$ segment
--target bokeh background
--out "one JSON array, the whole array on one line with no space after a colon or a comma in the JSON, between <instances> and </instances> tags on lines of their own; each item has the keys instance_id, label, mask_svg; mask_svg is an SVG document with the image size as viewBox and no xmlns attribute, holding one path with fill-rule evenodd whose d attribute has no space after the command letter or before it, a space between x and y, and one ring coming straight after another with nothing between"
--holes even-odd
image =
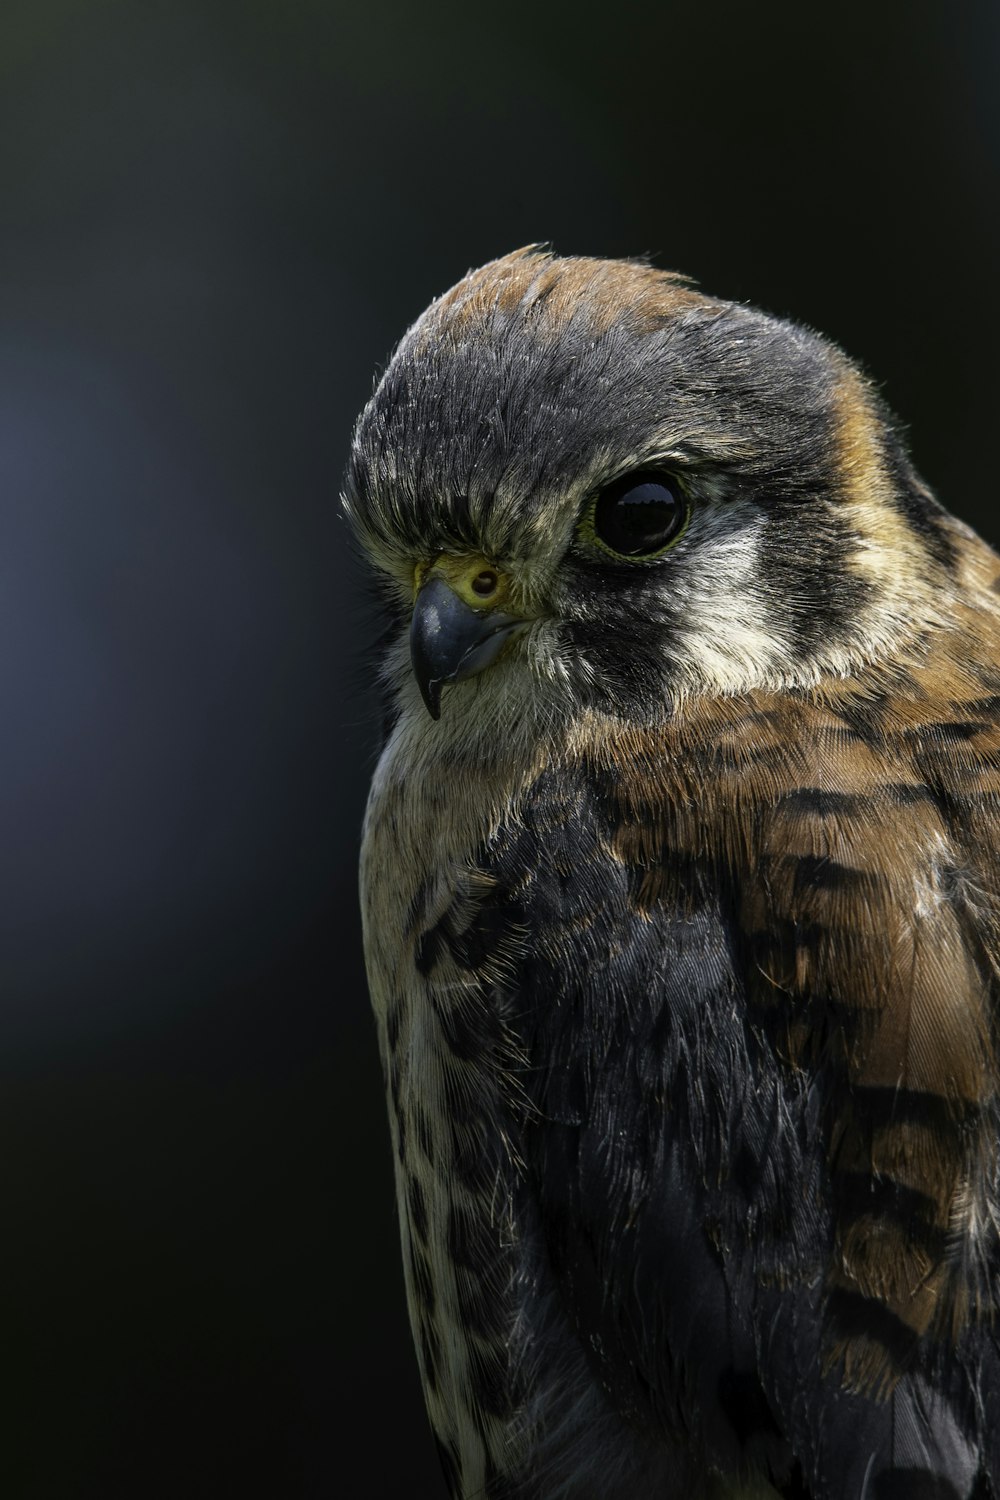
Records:
<instances>
[{"instance_id":1,"label":"bokeh background","mask_svg":"<svg viewBox=\"0 0 1000 1500\"><path fill-rule=\"evenodd\" d=\"M356 844L374 737L368 607L335 505L350 426L394 340L425 303L471 266L527 241L550 240L563 252L652 255L713 291L798 317L831 333L874 372L911 431L919 466L949 505L997 541L1000 9L985 3L619 3L597 7L398 0L3 0L0 44L0 1492L10 1500L442 1496L406 1331L379 1070L363 981L355 891Z\"/></svg>"}]
</instances>

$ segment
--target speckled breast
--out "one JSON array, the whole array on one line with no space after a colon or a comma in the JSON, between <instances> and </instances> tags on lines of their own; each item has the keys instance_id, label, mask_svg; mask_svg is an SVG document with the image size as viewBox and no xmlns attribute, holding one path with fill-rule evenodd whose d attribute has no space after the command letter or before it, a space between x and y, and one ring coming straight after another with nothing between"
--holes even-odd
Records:
<instances>
[{"instance_id":1,"label":"speckled breast","mask_svg":"<svg viewBox=\"0 0 1000 1500\"><path fill-rule=\"evenodd\" d=\"M477 1494L518 1461L514 1421L520 1398L509 1349L517 1312L515 1294L519 1239L515 1210L517 1171L510 1148L510 1043L492 997L462 945L478 905L474 857L506 805L508 817L516 778L491 784L444 759L421 755L420 726L408 731L406 720L389 743L377 770L367 811L361 870L361 895L369 979L387 1088L408 1306L429 1415L455 1492Z\"/></svg>"}]
</instances>

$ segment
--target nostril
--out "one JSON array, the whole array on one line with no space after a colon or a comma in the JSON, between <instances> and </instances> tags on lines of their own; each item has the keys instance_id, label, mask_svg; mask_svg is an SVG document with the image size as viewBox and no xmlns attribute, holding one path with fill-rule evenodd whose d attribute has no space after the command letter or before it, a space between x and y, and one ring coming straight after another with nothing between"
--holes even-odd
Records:
<instances>
[{"instance_id":1,"label":"nostril","mask_svg":"<svg viewBox=\"0 0 1000 1500\"><path fill-rule=\"evenodd\" d=\"M471 584L472 590L478 595L485 598L495 592L498 582L498 576L493 570L484 569L473 578Z\"/></svg>"}]
</instances>

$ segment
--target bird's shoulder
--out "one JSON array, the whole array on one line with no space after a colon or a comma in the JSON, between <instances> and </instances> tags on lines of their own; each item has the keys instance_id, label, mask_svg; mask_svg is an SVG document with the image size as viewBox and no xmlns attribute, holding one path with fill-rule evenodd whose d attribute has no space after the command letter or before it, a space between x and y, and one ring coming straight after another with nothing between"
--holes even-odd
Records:
<instances>
[{"instance_id":1,"label":"bird's shoulder","mask_svg":"<svg viewBox=\"0 0 1000 1500\"><path fill-rule=\"evenodd\" d=\"M489 850L490 879L516 903L523 955L519 1007L546 1015L548 1053L567 1064L548 1067L550 1116L573 1119L574 1054L620 1055L639 1116L658 1084L647 1041L676 1057L696 1041L687 1062L700 1072L689 1122L722 1163L742 1149L723 1097L728 1085L744 1091L764 1071L788 1097L813 1100L823 1159L821 1191L836 1248L824 1273L833 1351L851 1384L865 1389L894 1379L924 1349L960 1337L989 1315L994 1259L987 1230L994 1209L998 1071L993 1039L1000 948L1000 564L988 548L961 535L960 580L939 624L894 663L808 688L690 702L657 728L595 718L578 723L562 754L537 777ZM638 1025L650 1031L634 1052L627 1041ZM746 1077L715 1076L736 1058Z\"/></svg>"}]
</instances>

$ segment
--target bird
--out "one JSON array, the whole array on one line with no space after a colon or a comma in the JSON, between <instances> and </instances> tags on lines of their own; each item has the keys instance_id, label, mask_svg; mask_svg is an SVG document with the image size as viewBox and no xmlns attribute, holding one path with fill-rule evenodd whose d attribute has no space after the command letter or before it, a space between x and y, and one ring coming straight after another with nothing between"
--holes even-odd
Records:
<instances>
[{"instance_id":1,"label":"bird","mask_svg":"<svg viewBox=\"0 0 1000 1500\"><path fill-rule=\"evenodd\" d=\"M714 296L648 262L566 256L532 245L477 268L432 303L400 340L352 433L342 507L386 612L377 671L386 719L363 826L360 879L366 965L386 1088L407 1304L426 1406L452 1500L980 1500L1000 1494L998 971L1000 967L1000 557L933 497L873 380L831 340L793 322Z\"/></svg>"}]
</instances>

